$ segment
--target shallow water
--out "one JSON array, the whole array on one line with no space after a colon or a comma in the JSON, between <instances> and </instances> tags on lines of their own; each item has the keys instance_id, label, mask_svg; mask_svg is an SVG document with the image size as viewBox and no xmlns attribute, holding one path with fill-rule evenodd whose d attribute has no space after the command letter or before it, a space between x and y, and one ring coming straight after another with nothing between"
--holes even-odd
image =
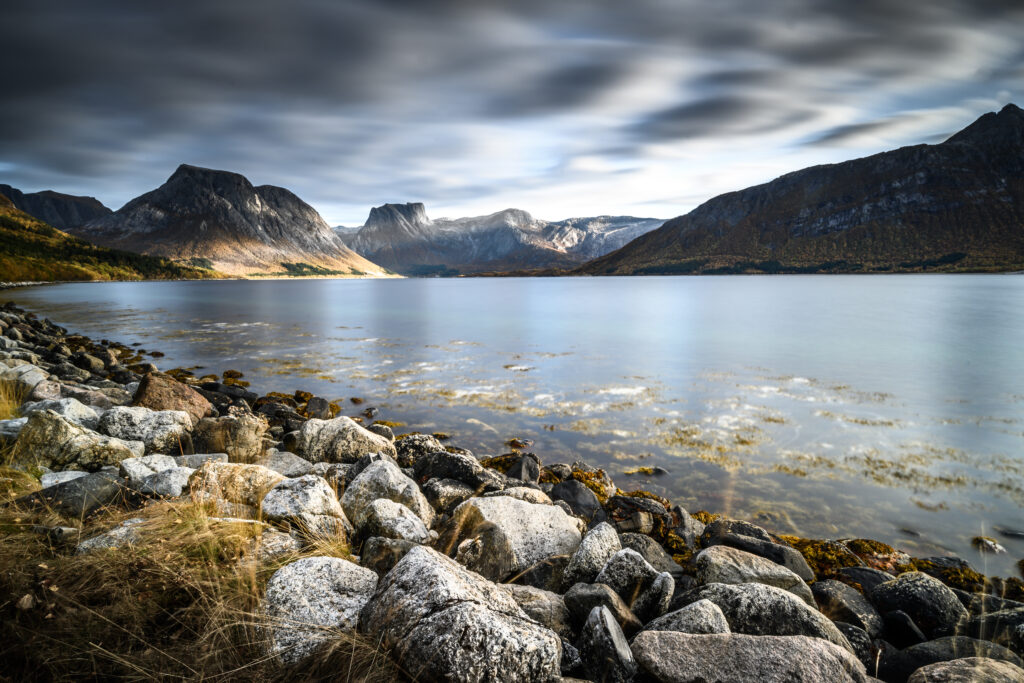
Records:
<instances>
[{"instance_id":1,"label":"shallow water","mask_svg":"<svg viewBox=\"0 0 1024 683\"><path fill-rule=\"evenodd\" d=\"M891 542L919 556L954 551L980 570L1012 575L1012 562L1024 556L1024 541L999 537L1009 555L981 557L970 545L970 538L999 526L1024 528L1024 277L1012 275L787 276L389 280L323 280L67 284L8 291L1 298L11 299L74 330L162 351L161 368L201 366L206 371L241 370L258 391L306 389L330 399L362 396L364 406L345 405L352 416L370 404L380 409L379 419L402 421L409 430L446 432L479 455L504 452L507 438L528 438L544 462L584 460L607 468L620 488L649 488L691 509L708 509L757 521L773 531L813 536L865 536ZM638 465L661 465L671 473L657 478L624 473Z\"/></svg>"}]
</instances>

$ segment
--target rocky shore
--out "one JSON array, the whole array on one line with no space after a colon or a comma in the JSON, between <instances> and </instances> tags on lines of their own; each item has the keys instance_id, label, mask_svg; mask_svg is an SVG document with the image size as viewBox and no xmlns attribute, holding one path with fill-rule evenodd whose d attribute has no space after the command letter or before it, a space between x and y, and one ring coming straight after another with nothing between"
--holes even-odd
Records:
<instances>
[{"instance_id":1,"label":"rocky shore","mask_svg":"<svg viewBox=\"0 0 1024 683\"><path fill-rule=\"evenodd\" d=\"M0 385L19 416L0 421L0 449L22 485L7 485L0 540L46 539L47 561L32 560L43 572L72 557L81 568L91 557L117 560L125 552L159 556L172 532L153 533L153 515L180 516L174 505L196 505L208 512L204 524L229 523L247 529L229 557L225 552L203 555L204 564L254 566L256 606L246 617L263 636L257 647L282 672L308 670L309 663L351 635L375 646L407 678L421 681L1024 681L1024 581L979 575L966 561L953 557L913 558L895 548L863 538L820 540L777 535L744 521L701 511L691 513L648 491L624 491L603 471L583 463L546 463L537 454L517 450L484 458L449 443L444 435L396 434L355 401L340 403L303 392L257 394L237 372L197 377L186 369L163 373L151 362L160 355L106 340L88 340L8 304L0 307ZM45 626L24 627L33 610L52 610L33 624L46 624L58 607L49 607L57 585L40 580L28 591L3 597L5 640L22 638L27 645Z\"/></svg>"}]
</instances>

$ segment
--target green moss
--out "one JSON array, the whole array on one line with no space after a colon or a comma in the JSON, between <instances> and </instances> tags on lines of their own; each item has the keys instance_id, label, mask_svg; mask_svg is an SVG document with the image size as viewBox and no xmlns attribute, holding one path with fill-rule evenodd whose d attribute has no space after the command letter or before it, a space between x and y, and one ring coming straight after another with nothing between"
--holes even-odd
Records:
<instances>
[{"instance_id":1,"label":"green moss","mask_svg":"<svg viewBox=\"0 0 1024 683\"><path fill-rule=\"evenodd\" d=\"M842 543L825 540L806 539L794 536L783 535L779 537L794 547L801 553L818 579L835 578L839 575L838 570L845 567L859 566L863 564L860 558Z\"/></svg>"},{"instance_id":2,"label":"green moss","mask_svg":"<svg viewBox=\"0 0 1024 683\"><path fill-rule=\"evenodd\" d=\"M574 470L571 475L571 478L581 482L595 494L602 505L607 502L608 498L604 484L606 477L604 469L599 469L594 472L586 472L579 470Z\"/></svg>"},{"instance_id":3,"label":"green moss","mask_svg":"<svg viewBox=\"0 0 1024 683\"><path fill-rule=\"evenodd\" d=\"M482 460L481 463L484 467L498 471L504 474L521 458L518 454L513 453L493 457Z\"/></svg>"},{"instance_id":4,"label":"green moss","mask_svg":"<svg viewBox=\"0 0 1024 683\"><path fill-rule=\"evenodd\" d=\"M435 432L431 434L436 440L443 441L449 440L452 438L449 434L442 432Z\"/></svg>"},{"instance_id":5,"label":"green moss","mask_svg":"<svg viewBox=\"0 0 1024 683\"><path fill-rule=\"evenodd\" d=\"M621 488L616 490L617 495L632 498L643 498L653 500L660 503L667 509L671 508L671 504L669 500L665 498L646 490L624 491Z\"/></svg>"},{"instance_id":6,"label":"green moss","mask_svg":"<svg viewBox=\"0 0 1024 683\"><path fill-rule=\"evenodd\" d=\"M548 468L542 467L539 481L542 483L556 484L562 482L561 478Z\"/></svg>"},{"instance_id":7,"label":"green moss","mask_svg":"<svg viewBox=\"0 0 1024 683\"><path fill-rule=\"evenodd\" d=\"M222 376L225 381L229 379L240 379L244 376L242 372L235 370L230 369L223 372Z\"/></svg>"},{"instance_id":8,"label":"green moss","mask_svg":"<svg viewBox=\"0 0 1024 683\"><path fill-rule=\"evenodd\" d=\"M301 404L308 403L309 400L313 398L313 394L306 391L298 390L294 392L294 398L297 402Z\"/></svg>"},{"instance_id":9,"label":"green moss","mask_svg":"<svg viewBox=\"0 0 1024 683\"><path fill-rule=\"evenodd\" d=\"M655 472L655 468L648 466L642 466L638 467L626 468L623 472L623 474L628 475L640 475L653 476Z\"/></svg>"},{"instance_id":10,"label":"green moss","mask_svg":"<svg viewBox=\"0 0 1024 683\"><path fill-rule=\"evenodd\" d=\"M978 572L968 567L942 567L927 559L911 558L909 568L914 571L921 571L937 578L948 586L973 593L984 592L986 588L986 577Z\"/></svg>"},{"instance_id":11,"label":"green moss","mask_svg":"<svg viewBox=\"0 0 1024 683\"><path fill-rule=\"evenodd\" d=\"M385 426L394 429L404 427L407 425L405 423L401 422L386 420L377 420L372 424L377 425Z\"/></svg>"},{"instance_id":12,"label":"green moss","mask_svg":"<svg viewBox=\"0 0 1024 683\"><path fill-rule=\"evenodd\" d=\"M713 513L703 510L699 510L689 514L695 519L706 525L714 521L722 518L722 514Z\"/></svg>"}]
</instances>

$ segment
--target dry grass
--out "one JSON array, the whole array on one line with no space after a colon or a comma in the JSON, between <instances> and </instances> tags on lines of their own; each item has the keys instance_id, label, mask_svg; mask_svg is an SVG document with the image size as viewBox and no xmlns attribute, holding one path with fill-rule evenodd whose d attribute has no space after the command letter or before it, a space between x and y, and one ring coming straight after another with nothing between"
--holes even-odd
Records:
<instances>
[{"instance_id":1,"label":"dry grass","mask_svg":"<svg viewBox=\"0 0 1024 683\"><path fill-rule=\"evenodd\" d=\"M267 630L258 607L266 582L277 568L302 556L329 554L346 557L348 548L327 538L299 552L262 562L254 551L263 527L257 524L221 522L211 517L212 507L190 502L163 502L133 511L114 510L89 523L83 534L89 537L130 517L145 518L136 529L142 539L134 545L74 556L72 546L58 546L32 530L35 524L62 522L51 513L4 508L0 515L0 677L21 681L53 679L243 681L293 680L401 681L402 675L384 653L359 636L339 633L330 647L299 670L283 670L266 652ZM0 496L7 499L32 488L31 478L9 469L0 473L5 484Z\"/></svg>"},{"instance_id":2,"label":"dry grass","mask_svg":"<svg viewBox=\"0 0 1024 683\"><path fill-rule=\"evenodd\" d=\"M0 420L16 418L20 416L19 410L26 397L25 394L18 385L13 382L5 380L0 380Z\"/></svg>"}]
</instances>

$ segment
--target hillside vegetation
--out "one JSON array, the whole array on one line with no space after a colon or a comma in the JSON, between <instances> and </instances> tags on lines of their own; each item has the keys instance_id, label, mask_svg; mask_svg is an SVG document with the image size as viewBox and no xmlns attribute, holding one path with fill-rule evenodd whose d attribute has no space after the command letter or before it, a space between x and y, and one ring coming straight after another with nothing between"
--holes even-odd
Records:
<instances>
[{"instance_id":1,"label":"hillside vegetation","mask_svg":"<svg viewBox=\"0 0 1024 683\"><path fill-rule=\"evenodd\" d=\"M170 260L100 247L65 233L15 208L9 199L0 194L0 271L2 279L8 281L118 280L167 279L199 279L222 277L218 272L209 269L182 265Z\"/></svg>"}]
</instances>

